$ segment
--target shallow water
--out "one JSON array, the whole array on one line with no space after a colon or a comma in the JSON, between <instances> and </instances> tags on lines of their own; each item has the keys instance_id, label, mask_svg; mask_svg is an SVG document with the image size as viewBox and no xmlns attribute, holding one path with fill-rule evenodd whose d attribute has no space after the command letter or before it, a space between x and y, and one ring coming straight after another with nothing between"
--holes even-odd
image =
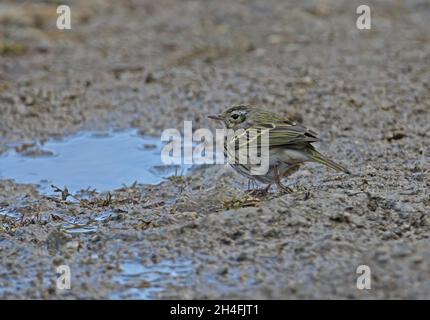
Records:
<instances>
[{"instance_id":1,"label":"shallow water","mask_svg":"<svg viewBox=\"0 0 430 320\"><path fill-rule=\"evenodd\" d=\"M125 261L121 266L122 273L114 278L113 281L126 288L120 292L113 293L110 297L112 299L153 299L157 298L157 294L163 292L168 294L166 291L176 286L186 285L187 280L193 271L193 265L191 260L181 259L176 260L164 260L157 263L153 263L145 265L138 261L134 260Z\"/></svg>"},{"instance_id":2,"label":"shallow water","mask_svg":"<svg viewBox=\"0 0 430 320\"><path fill-rule=\"evenodd\" d=\"M107 220L114 214L110 211L105 211L92 217L88 218L74 217L76 216L70 217L62 217L66 221L61 224L61 229L66 233L72 234L93 233L97 232L99 224Z\"/></svg>"},{"instance_id":3,"label":"shallow water","mask_svg":"<svg viewBox=\"0 0 430 320\"><path fill-rule=\"evenodd\" d=\"M161 162L160 152L162 147L162 143L159 138L139 136L133 129L132 131L112 132L105 135L99 135L88 133L81 134L62 140L51 140L31 150L23 152L19 147L0 155L0 179L13 179L19 183L31 183L40 185L41 191L45 193L52 193L51 184L62 188L66 186L71 193L84 189L91 188L100 191L106 191L116 189L126 185L130 185L136 182L146 184L156 184L162 181L165 177L176 174L181 174L187 169L176 166L164 166Z\"/></svg>"},{"instance_id":4,"label":"shallow water","mask_svg":"<svg viewBox=\"0 0 430 320\"><path fill-rule=\"evenodd\" d=\"M19 220L21 217L18 213L4 209L0 209L0 217L5 217L9 218L13 220Z\"/></svg>"}]
</instances>

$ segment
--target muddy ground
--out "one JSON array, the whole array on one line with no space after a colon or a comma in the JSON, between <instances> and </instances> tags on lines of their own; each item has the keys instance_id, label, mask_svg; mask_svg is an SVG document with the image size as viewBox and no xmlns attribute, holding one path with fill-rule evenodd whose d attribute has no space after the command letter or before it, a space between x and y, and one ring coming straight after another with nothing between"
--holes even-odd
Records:
<instances>
[{"instance_id":1,"label":"muddy ground","mask_svg":"<svg viewBox=\"0 0 430 320\"><path fill-rule=\"evenodd\" d=\"M11 180L0 180L0 297L8 299L149 298L206 298L319 299L430 298L430 197L429 193L430 91L430 6L428 1L371 1L372 30L356 29L357 1L226 1L180 1L167 0L65 1L72 9L72 30L56 29L56 1L1 1L0 11L0 154L14 143L20 144L67 136L81 131L136 128L144 135L159 136L164 128L182 128L184 120L192 120L194 127L218 127L205 118L234 103L247 102L293 117L321 134L320 150L352 169L352 176L339 174L317 165L308 165L286 182L296 191L290 195L273 192L265 198L250 198L246 193L247 181L225 166L196 167L188 176L169 178L157 186L136 184L106 193L92 193L66 197L41 194L35 185L18 184ZM70 291L56 288L56 266L69 265L72 275ZM371 270L371 290L357 290L357 266L368 265ZM69 233L63 226L72 220L91 230Z\"/></svg>"}]
</instances>

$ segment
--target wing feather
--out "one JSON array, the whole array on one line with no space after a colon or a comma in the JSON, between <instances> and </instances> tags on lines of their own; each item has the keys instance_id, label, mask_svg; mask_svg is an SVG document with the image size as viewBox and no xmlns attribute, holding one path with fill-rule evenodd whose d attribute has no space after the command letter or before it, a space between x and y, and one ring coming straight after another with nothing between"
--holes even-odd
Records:
<instances>
[{"instance_id":1,"label":"wing feather","mask_svg":"<svg viewBox=\"0 0 430 320\"><path fill-rule=\"evenodd\" d=\"M315 142L321 140L317 137L317 133L305 127L294 122L286 121L281 122L262 124L253 127L254 130L257 129L257 132L269 132L269 143L270 147L277 146L289 145ZM252 129L250 128L247 131Z\"/></svg>"},{"instance_id":2,"label":"wing feather","mask_svg":"<svg viewBox=\"0 0 430 320\"><path fill-rule=\"evenodd\" d=\"M236 135L231 142L237 142L242 136L247 136L244 142L236 145L236 148L240 147L243 145L249 144L256 139L260 139L258 141L260 146L261 141L260 137L262 133L269 133L269 147L295 145L300 146L321 140L317 137L317 133L301 125L284 118L284 119L281 118L273 122L267 122L259 121L240 134Z\"/></svg>"}]
</instances>

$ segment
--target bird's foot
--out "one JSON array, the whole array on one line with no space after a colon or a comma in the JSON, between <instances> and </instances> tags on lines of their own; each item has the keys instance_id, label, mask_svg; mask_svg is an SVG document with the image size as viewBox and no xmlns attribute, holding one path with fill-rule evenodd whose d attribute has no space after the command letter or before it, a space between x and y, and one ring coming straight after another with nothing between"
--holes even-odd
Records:
<instances>
[{"instance_id":1,"label":"bird's foot","mask_svg":"<svg viewBox=\"0 0 430 320\"><path fill-rule=\"evenodd\" d=\"M290 188L279 183L278 185L277 183L277 187L280 192L285 193L293 193L293 189Z\"/></svg>"},{"instance_id":2,"label":"bird's foot","mask_svg":"<svg viewBox=\"0 0 430 320\"><path fill-rule=\"evenodd\" d=\"M250 190L248 191L248 195L253 196L264 196L268 194L271 186L270 183L267 187L263 188L256 189Z\"/></svg>"},{"instance_id":3,"label":"bird's foot","mask_svg":"<svg viewBox=\"0 0 430 320\"><path fill-rule=\"evenodd\" d=\"M275 179L275 183L278 189L279 190L284 193L292 193L293 191L292 189L286 186L284 186L281 182L281 176L279 175L278 168L277 166L274 167Z\"/></svg>"}]
</instances>

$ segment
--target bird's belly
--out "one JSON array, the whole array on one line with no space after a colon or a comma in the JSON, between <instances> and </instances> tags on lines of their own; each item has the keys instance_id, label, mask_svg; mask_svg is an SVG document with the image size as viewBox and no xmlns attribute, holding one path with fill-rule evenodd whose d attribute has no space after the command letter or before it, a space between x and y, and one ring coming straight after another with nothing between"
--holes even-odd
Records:
<instances>
[{"instance_id":1,"label":"bird's belly","mask_svg":"<svg viewBox=\"0 0 430 320\"><path fill-rule=\"evenodd\" d=\"M282 147L270 149L268 163L268 171L263 174L253 174L250 172L259 172L258 168L261 167L261 163L255 165L250 163L249 158L248 158L248 163L243 164L239 164L239 157L240 151L231 158L236 159L237 163L230 163L231 166L239 173L248 178L264 183L270 184L275 181L275 168L277 168L278 175L281 177L286 177L297 171L301 164L309 159L305 153L299 150L289 149ZM246 153L244 159L247 159L247 155ZM227 149L225 153L227 156ZM256 170L251 170L253 168Z\"/></svg>"},{"instance_id":2,"label":"bird's belly","mask_svg":"<svg viewBox=\"0 0 430 320\"><path fill-rule=\"evenodd\" d=\"M299 150L290 149L284 148L275 148L271 150L270 149L269 160L270 165L279 165L283 163L285 163L289 165L301 163L307 161L309 161L309 157L303 152Z\"/></svg>"},{"instance_id":3,"label":"bird's belly","mask_svg":"<svg viewBox=\"0 0 430 320\"><path fill-rule=\"evenodd\" d=\"M275 182L275 170L276 166L279 177L287 177L295 172L300 168L300 164L295 164L289 165L285 162L283 163L269 166L268 173L261 175L255 175L251 174L250 168L246 166L232 165L232 166L237 172L250 179L255 180L262 183L271 184Z\"/></svg>"}]
</instances>

